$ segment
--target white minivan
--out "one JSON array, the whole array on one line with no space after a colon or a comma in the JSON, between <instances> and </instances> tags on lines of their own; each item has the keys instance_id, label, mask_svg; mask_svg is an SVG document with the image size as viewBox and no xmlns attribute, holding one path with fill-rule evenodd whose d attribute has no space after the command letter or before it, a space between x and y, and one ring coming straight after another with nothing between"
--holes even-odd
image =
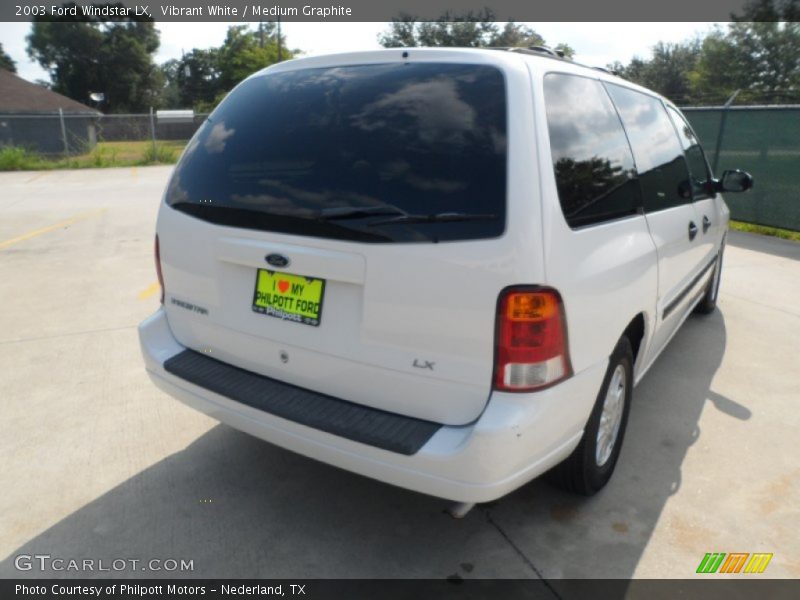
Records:
<instances>
[{"instance_id":1,"label":"white minivan","mask_svg":"<svg viewBox=\"0 0 800 600\"><path fill-rule=\"evenodd\" d=\"M138 327L147 372L162 390L219 421L290 450L381 481L465 504L493 501L549 470L566 489L592 495L608 482L620 452L633 389L691 311L709 312L715 307L729 213L719 191L744 191L753 184L749 174L733 170L714 180L693 129L674 105L656 94L600 70L581 66L541 49L438 49L408 48L307 58L279 63L246 79L224 99L189 143L164 194L157 221L156 262L162 289L162 307Z\"/></svg>"}]
</instances>

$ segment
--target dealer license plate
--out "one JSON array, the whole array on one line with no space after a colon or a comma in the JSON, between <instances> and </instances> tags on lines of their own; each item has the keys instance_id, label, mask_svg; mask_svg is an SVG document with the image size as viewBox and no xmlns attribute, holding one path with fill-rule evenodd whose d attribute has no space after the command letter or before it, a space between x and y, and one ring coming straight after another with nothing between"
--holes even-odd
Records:
<instances>
[{"instance_id":1,"label":"dealer license plate","mask_svg":"<svg viewBox=\"0 0 800 600\"><path fill-rule=\"evenodd\" d=\"M256 312L266 315L317 327L320 323L325 284L325 280L280 272L258 269L252 308Z\"/></svg>"}]
</instances>

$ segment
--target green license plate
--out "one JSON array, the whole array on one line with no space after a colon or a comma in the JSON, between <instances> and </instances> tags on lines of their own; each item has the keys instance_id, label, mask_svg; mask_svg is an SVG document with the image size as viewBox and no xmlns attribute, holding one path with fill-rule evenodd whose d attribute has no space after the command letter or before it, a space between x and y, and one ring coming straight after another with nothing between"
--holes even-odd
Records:
<instances>
[{"instance_id":1,"label":"green license plate","mask_svg":"<svg viewBox=\"0 0 800 600\"><path fill-rule=\"evenodd\" d=\"M325 283L323 279L314 278L266 270L258 269L252 308L255 312L287 320L314 326L319 326L320 322Z\"/></svg>"}]
</instances>

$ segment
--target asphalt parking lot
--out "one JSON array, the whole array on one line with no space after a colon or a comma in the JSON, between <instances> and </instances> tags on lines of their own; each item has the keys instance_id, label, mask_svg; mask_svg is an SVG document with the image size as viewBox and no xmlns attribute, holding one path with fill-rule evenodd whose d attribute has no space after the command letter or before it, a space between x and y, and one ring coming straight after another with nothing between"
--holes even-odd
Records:
<instances>
[{"instance_id":1,"label":"asphalt parking lot","mask_svg":"<svg viewBox=\"0 0 800 600\"><path fill-rule=\"evenodd\" d=\"M171 167L0 173L0 532L0 577L83 576L259 577L278 578L343 577L521 577L691 577L706 552L767 552L775 554L764 576L800 578L800 434L800 244L734 232L729 235L718 311L707 317L691 317L637 389L620 463L610 485L594 499L572 497L539 480L495 503L478 507L460 521L443 515L443 501L398 489L303 458L228 428L170 399L149 383L140 358L136 327L158 304L152 255L154 223L159 200ZM192 559L192 572L115 572L17 571L14 558L21 554L81 559Z\"/></svg>"}]
</instances>

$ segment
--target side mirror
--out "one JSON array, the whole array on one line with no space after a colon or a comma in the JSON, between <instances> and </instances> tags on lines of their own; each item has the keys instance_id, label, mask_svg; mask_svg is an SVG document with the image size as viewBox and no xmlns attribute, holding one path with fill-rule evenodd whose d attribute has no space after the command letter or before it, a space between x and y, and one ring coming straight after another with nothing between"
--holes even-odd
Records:
<instances>
[{"instance_id":1,"label":"side mirror","mask_svg":"<svg viewBox=\"0 0 800 600\"><path fill-rule=\"evenodd\" d=\"M748 173L742 170L737 169L735 170L725 170L720 180L714 180L714 185L715 191L724 192L743 192L752 188L754 181L752 176Z\"/></svg>"}]
</instances>

